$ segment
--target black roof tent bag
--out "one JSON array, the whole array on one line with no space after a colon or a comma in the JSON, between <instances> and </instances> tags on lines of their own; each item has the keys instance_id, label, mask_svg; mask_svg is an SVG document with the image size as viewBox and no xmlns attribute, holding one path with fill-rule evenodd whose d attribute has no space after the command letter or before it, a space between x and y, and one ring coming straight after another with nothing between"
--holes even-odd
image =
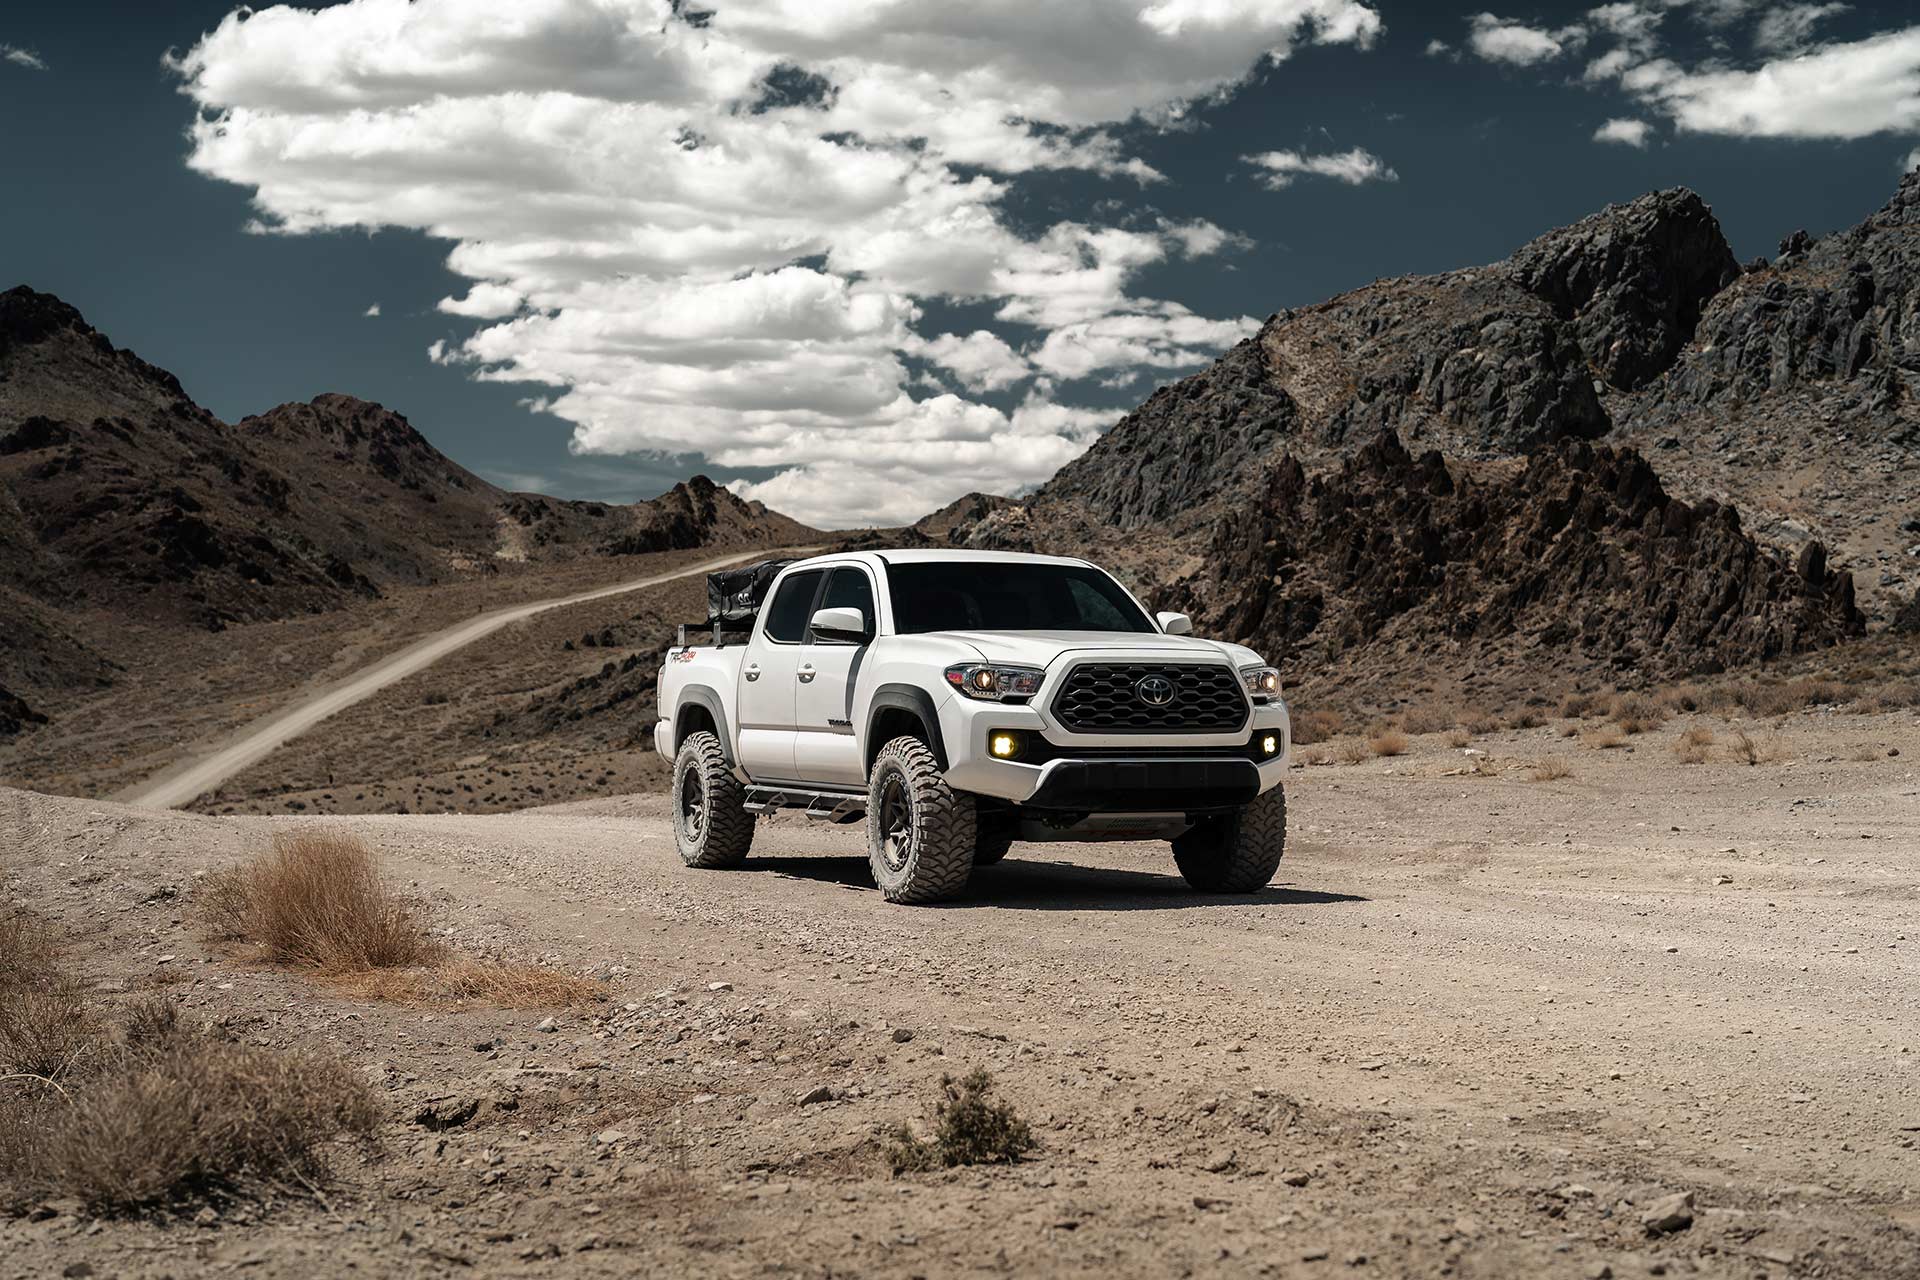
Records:
<instances>
[{"instance_id":1,"label":"black roof tent bag","mask_svg":"<svg viewBox=\"0 0 1920 1280\"><path fill-rule=\"evenodd\" d=\"M774 580L781 570L795 561L790 559L766 560L746 566L713 572L707 575L708 621L714 624L749 624L756 617L765 601Z\"/></svg>"}]
</instances>

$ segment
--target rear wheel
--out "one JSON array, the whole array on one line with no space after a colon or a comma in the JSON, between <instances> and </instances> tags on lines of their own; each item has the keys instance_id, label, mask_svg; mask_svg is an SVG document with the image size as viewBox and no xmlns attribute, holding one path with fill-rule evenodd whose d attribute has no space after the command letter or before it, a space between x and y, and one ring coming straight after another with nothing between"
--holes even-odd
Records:
<instances>
[{"instance_id":1,"label":"rear wheel","mask_svg":"<svg viewBox=\"0 0 1920 1280\"><path fill-rule=\"evenodd\" d=\"M952 897L964 889L974 864L976 837L976 802L971 795L955 792L946 781L930 748L916 737L897 737L881 748L869 776L868 823L871 867L876 883L887 900L904 903L929 903Z\"/></svg>"},{"instance_id":2,"label":"rear wheel","mask_svg":"<svg viewBox=\"0 0 1920 1280\"><path fill-rule=\"evenodd\" d=\"M685 865L706 869L737 867L745 860L753 840L755 815L744 810L745 791L726 760L724 751L714 733L702 731L688 735L676 756L672 791L676 845Z\"/></svg>"},{"instance_id":3,"label":"rear wheel","mask_svg":"<svg viewBox=\"0 0 1920 1280\"><path fill-rule=\"evenodd\" d=\"M1171 843L1176 863L1187 883L1197 891L1217 893L1252 893L1268 884L1283 857L1286 825L1286 807L1283 787L1275 787L1233 813L1206 817Z\"/></svg>"}]
</instances>

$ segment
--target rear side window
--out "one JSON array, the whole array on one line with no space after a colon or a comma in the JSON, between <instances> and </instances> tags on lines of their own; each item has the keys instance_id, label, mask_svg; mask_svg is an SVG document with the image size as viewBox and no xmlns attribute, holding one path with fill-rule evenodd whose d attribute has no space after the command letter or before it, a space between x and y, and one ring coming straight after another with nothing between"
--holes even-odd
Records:
<instances>
[{"instance_id":1,"label":"rear side window","mask_svg":"<svg viewBox=\"0 0 1920 1280\"><path fill-rule=\"evenodd\" d=\"M768 607L765 634L769 639L786 643L797 643L803 638L812 612L811 606L824 570L804 570L790 575L782 581Z\"/></svg>"},{"instance_id":2,"label":"rear side window","mask_svg":"<svg viewBox=\"0 0 1920 1280\"><path fill-rule=\"evenodd\" d=\"M870 634L876 626L875 603L871 583L866 573L859 569L843 567L833 570L818 608L850 607L860 609L865 619Z\"/></svg>"}]
</instances>

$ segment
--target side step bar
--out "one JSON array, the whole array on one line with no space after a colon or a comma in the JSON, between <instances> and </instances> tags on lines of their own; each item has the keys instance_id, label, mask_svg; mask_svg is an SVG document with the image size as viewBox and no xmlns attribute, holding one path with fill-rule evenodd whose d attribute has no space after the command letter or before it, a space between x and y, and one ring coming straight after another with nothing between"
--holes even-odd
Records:
<instances>
[{"instance_id":1,"label":"side step bar","mask_svg":"<svg viewBox=\"0 0 1920 1280\"><path fill-rule=\"evenodd\" d=\"M758 814L780 809L801 809L808 819L843 824L855 822L865 817L867 797L862 793L789 787L749 786L743 806L746 811Z\"/></svg>"}]
</instances>

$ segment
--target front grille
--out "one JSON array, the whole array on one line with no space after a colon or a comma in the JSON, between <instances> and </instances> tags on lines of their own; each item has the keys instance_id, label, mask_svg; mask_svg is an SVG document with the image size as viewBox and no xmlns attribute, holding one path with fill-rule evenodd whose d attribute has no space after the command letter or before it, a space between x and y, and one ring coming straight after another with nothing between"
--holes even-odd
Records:
<instances>
[{"instance_id":1,"label":"front grille","mask_svg":"<svg viewBox=\"0 0 1920 1280\"><path fill-rule=\"evenodd\" d=\"M1241 678L1227 666L1136 663L1085 663L1073 668L1052 705L1053 713L1063 726L1076 733L1225 733L1241 730L1248 721L1248 705ZM1174 695L1163 705L1155 705L1140 696L1140 682L1156 677L1171 684Z\"/></svg>"}]
</instances>

